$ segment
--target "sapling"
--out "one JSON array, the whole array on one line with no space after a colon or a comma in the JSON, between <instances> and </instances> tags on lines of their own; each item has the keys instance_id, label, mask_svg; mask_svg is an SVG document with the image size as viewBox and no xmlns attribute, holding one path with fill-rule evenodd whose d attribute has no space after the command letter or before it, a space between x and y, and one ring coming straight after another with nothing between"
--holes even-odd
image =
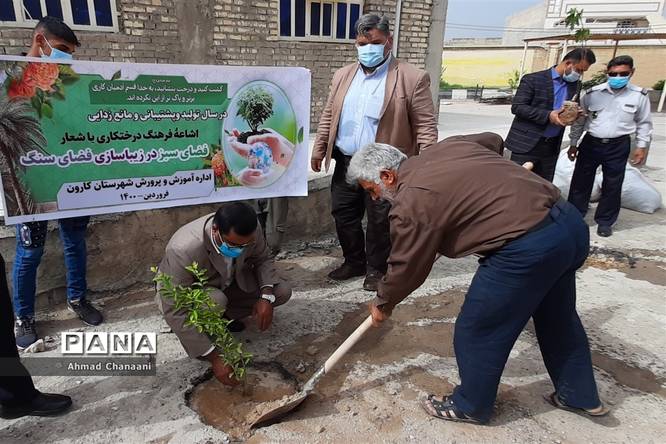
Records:
<instances>
[{"instance_id":1,"label":"sapling","mask_svg":"<svg viewBox=\"0 0 666 444\"><path fill-rule=\"evenodd\" d=\"M187 315L187 319L184 325L193 327L200 333L206 334L213 342L218 351L221 360L233 370L231 376L240 381L244 380L246 375L246 369L250 362L252 357L250 353L244 351L242 343L235 338L228 329L228 325L231 321L223 317L224 309L215 302L210 295L210 290L207 284L206 269L200 268L196 262L185 268L194 276L194 282L190 286L174 285L171 276L159 271L157 267L152 267L151 271L155 274L153 281L158 284L159 292L163 297L173 300L176 310L184 310Z\"/></svg>"},{"instance_id":2,"label":"sapling","mask_svg":"<svg viewBox=\"0 0 666 444\"><path fill-rule=\"evenodd\" d=\"M265 122L273 113L273 108L274 100L272 95L267 91L260 87L257 86L249 88L243 92L239 99L237 115L242 117L247 123L250 128L250 132L244 132L239 135L238 140L243 143L247 143L247 138L253 135L266 133L265 129L260 131L259 126Z\"/></svg>"}]
</instances>

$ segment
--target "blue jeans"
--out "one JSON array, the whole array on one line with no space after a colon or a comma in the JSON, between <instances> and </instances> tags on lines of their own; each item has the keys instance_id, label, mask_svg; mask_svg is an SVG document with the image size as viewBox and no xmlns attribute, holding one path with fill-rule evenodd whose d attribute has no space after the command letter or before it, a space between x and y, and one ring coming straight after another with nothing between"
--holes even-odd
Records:
<instances>
[{"instance_id":1,"label":"blue jeans","mask_svg":"<svg viewBox=\"0 0 666 444\"><path fill-rule=\"evenodd\" d=\"M575 308L576 298L575 272L583 265L589 251L589 230L577 209L567 202L561 201L550 212L551 224L511 241L495 253L481 260L455 325L454 345L461 383L454 391L453 402L468 415L486 422L491 416L500 378L512 347L529 319L533 318L537 339L546 368L561 401L570 406L580 408L594 408L600 405L587 337Z\"/></svg>"},{"instance_id":2,"label":"blue jeans","mask_svg":"<svg viewBox=\"0 0 666 444\"><path fill-rule=\"evenodd\" d=\"M16 254L13 270L13 306L17 318L34 317L37 270L43 256L47 222L35 222L26 224L20 224L16 226L17 237ZM87 255L86 248L86 231L89 217L81 217L59 220L60 236L63 243L65 262L67 273L67 297L69 301L85 299L87 287L86 276ZM20 235L24 226L28 227L30 235Z\"/></svg>"}]
</instances>

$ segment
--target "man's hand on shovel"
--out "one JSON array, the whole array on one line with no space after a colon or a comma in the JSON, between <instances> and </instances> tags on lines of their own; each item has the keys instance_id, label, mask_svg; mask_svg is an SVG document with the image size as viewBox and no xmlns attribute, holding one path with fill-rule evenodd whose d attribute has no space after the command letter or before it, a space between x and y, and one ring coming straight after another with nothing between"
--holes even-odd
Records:
<instances>
[{"instance_id":1,"label":"man's hand on shovel","mask_svg":"<svg viewBox=\"0 0 666 444\"><path fill-rule=\"evenodd\" d=\"M391 313L387 313L380 308L376 304L371 303L369 307L370 307L370 311L372 318L372 325L375 327L379 327L383 322L389 318Z\"/></svg>"}]
</instances>

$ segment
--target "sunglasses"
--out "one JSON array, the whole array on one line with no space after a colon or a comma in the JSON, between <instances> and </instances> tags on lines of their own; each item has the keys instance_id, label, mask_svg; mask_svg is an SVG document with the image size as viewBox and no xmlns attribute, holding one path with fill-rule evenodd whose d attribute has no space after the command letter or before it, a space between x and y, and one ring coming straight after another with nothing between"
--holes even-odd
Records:
<instances>
[{"instance_id":1,"label":"sunglasses","mask_svg":"<svg viewBox=\"0 0 666 444\"><path fill-rule=\"evenodd\" d=\"M631 75L631 72L629 71L624 71L622 72L609 72L606 74L610 77L616 77L618 76L623 77L627 77Z\"/></svg>"}]
</instances>

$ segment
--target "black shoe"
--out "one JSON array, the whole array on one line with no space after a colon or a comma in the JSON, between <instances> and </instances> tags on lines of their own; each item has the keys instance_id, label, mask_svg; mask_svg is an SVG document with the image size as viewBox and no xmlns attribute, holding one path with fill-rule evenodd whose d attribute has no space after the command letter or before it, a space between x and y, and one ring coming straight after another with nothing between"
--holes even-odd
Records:
<instances>
[{"instance_id":1,"label":"black shoe","mask_svg":"<svg viewBox=\"0 0 666 444\"><path fill-rule=\"evenodd\" d=\"M383 278L384 274L380 272L376 271L370 271L366 276L363 285L363 290L369 291L376 292L378 288L379 281Z\"/></svg>"},{"instance_id":2,"label":"black shoe","mask_svg":"<svg viewBox=\"0 0 666 444\"><path fill-rule=\"evenodd\" d=\"M58 394L43 393L39 392L36 397L27 404L18 406L2 406L0 410L0 417L7 419L14 419L28 415L35 416L47 416L56 415L64 412L70 408L72 404L72 400L69 396Z\"/></svg>"},{"instance_id":3,"label":"black shoe","mask_svg":"<svg viewBox=\"0 0 666 444\"><path fill-rule=\"evenodd\" d=\"M363 266L357 266L355 267L345 263L343 265L329 273L328 276L330 278L337 281L341 281L350 279L354 277L364 276L366 273L366 268Z\"/></svg>"},{"instance_id":4,"label":"black shoe","mask_svg":"<svg viewBox=\"0 0 666 444\"><path fill-rule=\"evenodd\" d=\"M603 226L599 225L597 230L597 234L602 237L610 237L613 233L612 228L609 226Z\"/></svg>"},{"instance_id":5,"label":"black shoe","mask_svg":"<svg viewBox=\"0 0 666 444\"><path fill-rule=\"evenodd\" d=\"M235 333L244 331L246 327L245 325L242 321L238 320L231 320L231 322L227 325L227 329L231 332Z\"/></svg>"},{"instance_id":6,"label":"black shoe","mask_svg":"<svg viewBox=\"0 0 666 444\"><path fill-rule=\"evenodd\" d=\"M88 325L93 326L100 325L103 321L103 317L100 311L98 310L91 304L87 300L83 299L76 301L68 301L67 304L69 310L77 314L82 321Z\"/></svg>"},{"instance_id":7,"label":"black shoe","mask_svg":"<svg viewBox=\"0 0 666 444\"><path fill-rule=\"evenodd\" d=\"M18 349L23 350L27 348L31 345L37 341L38 336L37 332L34 318L23 318L21 319L17 319L15 323L15 327L16 345Z\"/></svg>"}]
</instances>

